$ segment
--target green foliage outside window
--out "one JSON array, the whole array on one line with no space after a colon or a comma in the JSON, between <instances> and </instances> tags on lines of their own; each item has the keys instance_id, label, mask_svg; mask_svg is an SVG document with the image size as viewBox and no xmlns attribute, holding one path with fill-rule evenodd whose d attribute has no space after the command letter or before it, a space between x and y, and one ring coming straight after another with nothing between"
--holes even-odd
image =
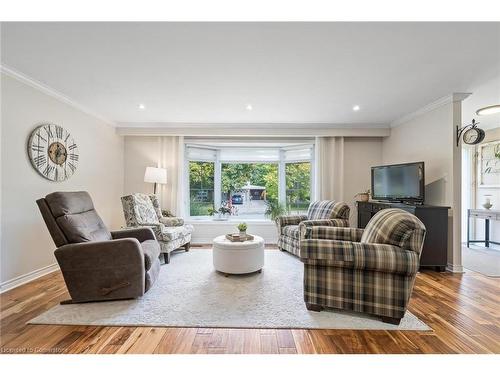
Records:
<instances>
[{"instance_id":1,"label":"green foliage outside window","mask_svg":"<svg viewBox=\"0 0 500 375\"><path fill-rule=\"evenodd\" d=\"M278 165L273 163L224 163L221 168L222 191L226 196L226 200L230 198L230 193L236 190L239 190L249 182L253 185L264 186L266 189L266 199L269 200L278 199Z\"/></svg>"},{"instance_id":2,"label":"green foliage outside window","mask_svg":"<svg viewBox=\"0 0 500 375\"><path fill-rule=\"evenodd\" d=\"M189 164L190 202L190 216L202 216L209 215L212 208L213 210L214 202L214 162L204 162L190 161Z\"/></svg>"},{"instance_id":3,"label":"green foliage outside window","mask_svg":"<svg viewBox=\"0 0 500 375\"><path fill-rule=\"evenodd\" d=\"M310 202L311 190L310 192L311 180L311 162L299 162L297 163L287 163L285 167L286 185L286 201L287 207L290 212L302 212L307 211Z\"/></svg>"}]
</instances>

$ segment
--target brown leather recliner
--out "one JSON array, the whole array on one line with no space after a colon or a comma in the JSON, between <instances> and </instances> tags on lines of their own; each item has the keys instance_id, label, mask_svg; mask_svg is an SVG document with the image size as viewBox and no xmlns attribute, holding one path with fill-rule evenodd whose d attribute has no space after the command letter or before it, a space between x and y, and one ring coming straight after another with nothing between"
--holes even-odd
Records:
<instances>
[{"instance_id":1,"label":"brown leather recliner","mask_svg":"<svg viewBox=\"0 0 500 375\"><path fill-rule=\"evenodd\" d=\"M150 289L158 277L160 269L159 253L160 249L153 232L150 228L140 228L129 230L109 231L95 210L91 197L87 192L54 192L36 201L56 246L55 255L62 272L67 287L72 300L65 303L75 303L135 298L141 296Z\"/></svg>"}]
</instances>

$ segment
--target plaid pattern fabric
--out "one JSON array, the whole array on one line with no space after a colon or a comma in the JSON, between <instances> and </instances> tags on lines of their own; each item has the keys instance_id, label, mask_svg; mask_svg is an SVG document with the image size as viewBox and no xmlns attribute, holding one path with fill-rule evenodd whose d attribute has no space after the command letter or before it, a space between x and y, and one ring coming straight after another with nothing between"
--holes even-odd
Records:
<instances>
[{"instance_id":1,"label":"plaid pattern fabric","mask_svg":"<svg viewBox=\"0 0 500 375\"><path fill-rule=\"evenodd\" d=\"M286 216L281 216L277 218L278 233L281 235L282 234L285 227L289 225L297 225L302 221L306 220L308 216L304 215L288 215Z\"/></svg>"},{"instance_id":2,"label":"plaid pattern fabric","mask_svg":"<svg viewBox=\"0 0 500 375\"><path fill-rule=\"evenodd\" d=\"M342 202L337 202L328 200L324 200L311 203L308 210L307 216L309 220L328 219L335 218L348 220L349 218L350 208L346 203Z\"/></svg>"},{"instance_id":3,"label":"plaid pattern fabric","mask_svg":"<svg viewBox=\"0 0 500 375\"><path fill-rule=\"evenodd\" d=\"M299 239L300 235L299 230L299 225L289 225L283 228L283 235L289 237L296 239Z\"/></svg>"},{"instance_id":4,"label":"plaid pattern fabric","mask_svg":"<svg viewBox=\"0 0 500 375\"><path fill-rule=\"evenodd\" d=\"M296 215L282 216L277 219L277 223L279 236L278 241L278 246L281 250L289 252L299 257L300 245L300 239L301 239L306 227L324 226L339 227L349 227L349 208L347 204L330 201L312 202L309 208L309 212L313 211L316 216L327 216L315 219L311 219L305 215Z\"/></svg>"},{"instance_id":5,"label":"plaid pattern fabric","mask_svg":"<svg viewBox=\"0 0 500 375\"><path fill-rule=\"evenodd\" d=\"M370 270L383 272L403 274L411 276L417 273L419 266L419 254L410 250L405 250L392 245L382 244L368 244L355 242L336 240L322 240L314 239L301 241L300 252L300 256L305 264L346 267L361 270Z\"/></svg>"},{"instance_id":6,"label":"plaid pattern fabric","mask_svg":"<svg viewBox=\"0 0 500 375\"><path fill-rule=\"evenodd\" d=\"M307 239L320 239L339 240L346 241L359 242L363 233L363 229L345 227L341 225L337 226L318 226L308 227L300 225L302 232L301 231L302 238Z\"/></svg>"},{"instance_id":7,"label":"plaid pattern fabric","mask_svg":"<svg viewBox=\"0 0 500 375\"><path fill-rule=\"evenodd\" d=\"M404 316L414 283L415 276L366 270L359 270L352 268L325 266L320 266L312 264L304 264L304 299L306 303L387 317L400 318Z\"/></svg>"},{"instance_id":8,"label":"plaid pattern fabric","mask_svg":"<svg viewBox=\"0 0 500 375\"><path fill-rule=\"evenodd\" d=\"M299 256L300 246L300 239L292 238L294 237L284 236L280 236L278 239L278 246L282 251L286 251L298 257Z\"/></svg>"},{"instance_id":9,"label":"plaid pattern fabric","mask_svg":"<svg viewBox=\"0 0 500 375\"><path fill-rule=\"evenodd\" d=\"M392 209L385 209L378 212L369 222L364 231L360 242L365 243L378 243L391 244L403 248L412 250L420 254L422 248L425 235L425 227L421 221L415 216L401 209L394 208Z\"/></svg>"},{"instance_id":10,"label":"plaid pattern fabric","mask_svg":"<svg viewBox=\"0 0 500 375\"><path fill-rule=\"evenodd\" d=\"M305 229L304 239L300 244L300 257L304 264L304 299L306 303L335 308L343 309L395 318L403 318L408 303L419 266L419 258L425 235L425 228L418 218L405 211L397 209L387 209L376 214L368 224L365 230L359 230L355 228L340 228L319 226ZM386 242L370 243L364 242L363 238Z\"/></svg>"}]
</instances>

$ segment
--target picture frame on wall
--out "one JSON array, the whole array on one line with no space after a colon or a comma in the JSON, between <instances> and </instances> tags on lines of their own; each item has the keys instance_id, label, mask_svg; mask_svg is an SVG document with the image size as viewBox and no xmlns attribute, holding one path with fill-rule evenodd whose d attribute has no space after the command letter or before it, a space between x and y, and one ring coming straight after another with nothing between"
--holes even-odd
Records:
<instances>
[{"instance_id":1,"label":"picture frame on wall","mask_svg":"<svg viewBox=\"0 0 500 375\"><path fill-rule=\"evenodd\" d=\"M478 145L478 163L477 167L478 177L478 188L500 188L500 140L499 140Z\"/></svg>"}]
</instances>

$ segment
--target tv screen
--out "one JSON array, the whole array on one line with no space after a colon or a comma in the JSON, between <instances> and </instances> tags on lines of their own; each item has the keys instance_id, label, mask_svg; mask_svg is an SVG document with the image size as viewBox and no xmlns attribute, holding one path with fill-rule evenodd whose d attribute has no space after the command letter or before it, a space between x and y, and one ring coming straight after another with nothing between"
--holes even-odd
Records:
<instances>
[{"instance_id":1,"label":"tv screen","mask_svg":"<svg viewBox=\"0 0 500 375\"><path fill-rule=\"evenodd\" d=\"M411 201L424 202L424 162L411 163L372 167L372 198L376 200Z\"/></svg>"}]
</instances>

